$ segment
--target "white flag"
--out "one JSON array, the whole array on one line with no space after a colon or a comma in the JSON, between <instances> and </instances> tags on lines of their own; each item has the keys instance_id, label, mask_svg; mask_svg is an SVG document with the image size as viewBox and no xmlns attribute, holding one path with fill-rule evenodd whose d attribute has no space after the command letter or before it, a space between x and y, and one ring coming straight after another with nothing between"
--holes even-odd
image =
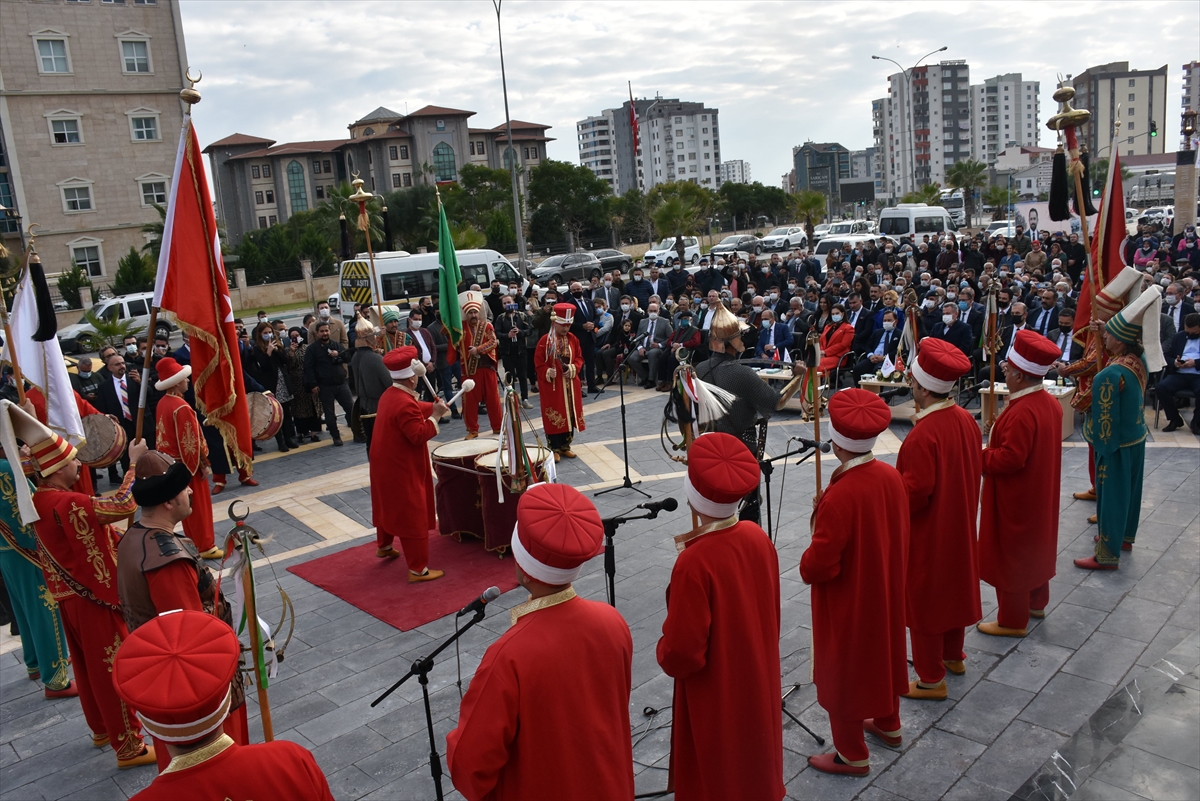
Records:
<instances>
[{"instance_id":1,"label":"white flag","mask_svg":"<svg viewBox=\"0 0 1200 801\"><path fill-rule=\"evenodd\" d=\"M889 379L896 370L895 364L887 354L885 354L881 367L881 372L885 379Z\"/></svg>"}]
</instances>

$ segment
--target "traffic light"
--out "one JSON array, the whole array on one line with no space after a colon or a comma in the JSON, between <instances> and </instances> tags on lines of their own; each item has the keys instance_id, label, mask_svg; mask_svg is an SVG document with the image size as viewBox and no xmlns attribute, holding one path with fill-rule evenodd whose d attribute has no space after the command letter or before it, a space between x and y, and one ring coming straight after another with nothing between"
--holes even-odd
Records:
<instances>
[{"instance_id":1,"label":"traffic light","mask_svg":"<svg viewBox=\"0 0 1200 801\"><path fill-rule=\"evenodd\" d=\"M1158 136L1158 127L1156 121L1150 121L1150 135L1152 138Z\"/></svg>"},{"instance_id":2,"label":"traffic light","mask_svg":"<svg viewBox=\"0 0 1200 801\"><path fill-rule=\"evenodd\" d=\"M1100 196L1101 192L1099 188L1094 187L1093 190L1093 196L1096 197Z\"/></svg>"}]
</instances>

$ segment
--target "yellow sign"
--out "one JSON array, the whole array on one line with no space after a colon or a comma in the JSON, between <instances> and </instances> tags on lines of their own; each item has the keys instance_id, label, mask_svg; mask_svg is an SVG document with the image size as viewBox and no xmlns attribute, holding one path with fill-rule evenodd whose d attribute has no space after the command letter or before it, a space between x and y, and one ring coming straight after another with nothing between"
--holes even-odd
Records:
<instances>
[{"instance_id":1,"label":"yellow sign","mask_svg":"<svg viewBox=\"0 0 1200 801\"><path fill-rule=\"evenodd\" d=\"M345 302L367 304L372 301L372 293L369 264L363 261L347 261L342 263L341 278L341 299Z\"/></svg>"}]
</instances>

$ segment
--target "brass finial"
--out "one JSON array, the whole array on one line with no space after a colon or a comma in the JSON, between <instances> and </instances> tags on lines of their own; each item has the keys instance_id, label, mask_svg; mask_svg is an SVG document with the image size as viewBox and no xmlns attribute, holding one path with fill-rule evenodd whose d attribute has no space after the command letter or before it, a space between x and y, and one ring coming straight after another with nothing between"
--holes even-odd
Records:
<instances>
[{"instance_id":1,"label":"brass finial","mask_svg":"<svg viewBox=\"0 0 1200 801\"><path fill-rule=\"evenodd\" d=\"M1060 104L1060 110L1047 121L1047 127L1051 130L1060 131L1069 128L1075 128L1085 124L1090 120L1090 111L1083 109L1073 109L1070 101L1075 97L1075 91L1073 87L1066 85L1060 85L1053 95L1053 99Z\"/></svg>"},{"instance_id":2,"label":"brass finial","mask_svg":"<svg viewBox=\"0 0 1200 801\"><path fill-rule=\"evenodd\" d=\"M356 171L353 175L352 184L356 191L347 199L359 203L363 203L372 199L373 195L363 190L364 181Z\"/></svg>"},{"instance_id":3,"label":"brass finial","mask_svg":"<svg viewBox=\"0 0 1200 801\"><path fill-rule=\"evenodd\" d=\"M1181 132L1187 140L1187 146L1190 150L1192 136L1196 133L1197 112L1190 108L1181 113L1182 123Z\"/></svg>"},{"instance_id":4,"label":"brass finial","mask_svg":"<svg viewBox=\"0 0 1200 801\"><path fill-rule=\"evenodd\" d=\"M193 87L202 80L202 71L198 71L197 77L193 78L190 73L190 66L185 72L185 77L190 86L180 91L180 97L189 107L200 102L202 95Z\"/></svg>"}]
</instances>

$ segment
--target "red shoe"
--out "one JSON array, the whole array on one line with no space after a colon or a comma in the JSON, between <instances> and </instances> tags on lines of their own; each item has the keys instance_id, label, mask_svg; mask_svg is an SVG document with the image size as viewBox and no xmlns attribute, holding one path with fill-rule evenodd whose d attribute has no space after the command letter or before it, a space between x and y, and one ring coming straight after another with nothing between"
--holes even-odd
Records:
<instances>
[{"instance_id":1,"label":"red shoe","mask_svg":"<svg viewBox=\"0 0 1200 801\"><path fill-rule=\"evenodd\" d=\"M213 496L219 495L227 486L223 483L219 484L214 484L213 488L210 494Z\"/></svg>"},{"instance_id":2,"label":"red shoe","mask_svg":"<svg viewBox=\"0 0 1200 801\"><path fill-rule=\"evenodd\" d=\"M79 693L75 683L72 680L67 686L59 690L53 690L47 687L43 689L46 699L56 699L63 698L78 697Z\"/></svg>"},{"instance_id":3,"label":"red shoe","mask_svg":"<svg viewBox=\"0 0 1200 801\"><path fill-rule=\"evenodd\" d=\"M1076 567L1088 570L1113 571L1118 569L1118 564L1102 564L1098 562L1094 556L1083 559L1075 559L1074 563Z\"/></svg>"},{"instance_id":4,"label":"red shoe","mask_svg":"<svg viewBox=\"0 0 1200 801\"><path fill-rule=\"evenodd\" d=\"M1121 550L1128 552L1132 551L1133 543L1129 542L1122 542ZM1093 537L1093 542L1099 542L1100 540L1099 534Z\"/></svg>"},{"instance_id":5,"label":"red shoe","mask_svg":"<svg viewBox=\"0 0 1200 801\"><path fill-rule=\"evenodd\" d=\"M808 764L816 770L834 775L865 776L869 774L869 765L858 766L850 765L842 761L836 753L826 753L808 757Z\"/></svg>"},{"instance_id":6,"label":"red shoe","mask_svg":"<svg viewBox=\"0 0 1200 801\"><path fill-rule=\"evenodd\" d=\"M902 736L898 735L889 735L882 731L874 722L874 720L864 721L864 730L868 733L872 734L886 745L893 748L899 748L902 744Z\"/></svg>"},{"instance_id":7,"label":"red shoe","mask_svg":"<svg viewBox=\"0 0 1200 801\"><path fill-rule=\"evenodd\" d=\"M244 479L240 479L240 484L244 486L248 486L252 487L259 486L259 482L252 478L253 477L249 477Z\"/></svg>"}]
</instances>

